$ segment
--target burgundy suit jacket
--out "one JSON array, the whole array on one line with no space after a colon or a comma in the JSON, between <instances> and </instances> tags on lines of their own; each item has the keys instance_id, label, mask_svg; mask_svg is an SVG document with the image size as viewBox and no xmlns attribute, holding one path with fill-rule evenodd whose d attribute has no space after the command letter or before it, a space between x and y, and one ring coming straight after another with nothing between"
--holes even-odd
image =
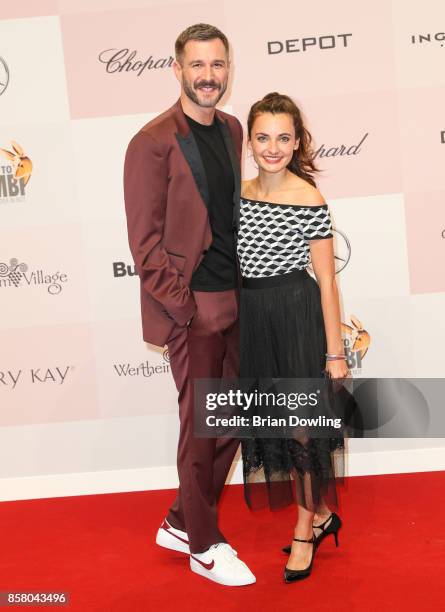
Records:
<instances>
[{"instance_id":1,"label":"burgundy suit jacket","mask_svg":"<svg viewBox=\"0 0 445 612\"><path fill-rule=\"evenodd\" d=\"M126 152L124 171L124 191L129 243L130 248L140 280L143 340L163 347L176 326L184 326L194 314L196 306L189 284L192 276L212 242L212 233L208 215L209 195L206 175L197 145L178 100L171 108L148 123L131 139ZM235 186L233 202L234 206L234 228L235 234L239 225L240 163L242 144L242 126L236 118L216 109L216 119L219 123L234 172Z\"/></svg>"}]
</instances>

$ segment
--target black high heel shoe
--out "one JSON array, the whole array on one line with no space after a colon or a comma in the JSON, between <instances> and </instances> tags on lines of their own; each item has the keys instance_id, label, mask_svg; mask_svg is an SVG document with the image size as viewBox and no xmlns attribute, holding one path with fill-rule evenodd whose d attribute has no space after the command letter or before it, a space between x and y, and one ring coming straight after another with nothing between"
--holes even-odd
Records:
<instances>
[{"instance_id":1,"label":"black high heel shoe","mask_svg":"<svg viewBox=\"0 0 445 612\"><path fill-rule=\"evenodd\" d=\"M307 577L311 574L313 562L315 554L316 548L315 543L316 539L314 534L311 539L307 540L296 538L293 539L298 542L311 543L312 545L312 553L310 562L309 566L303 569L299 570L292 570L285 567L284 572L284 579L286 583L290 583Z\"/></svg>"},{"instance_id":2,"label":"black high heel shoe","mask_svg":"<svg viewBox=\"0 0 445 612\"><path fill-rule=\"evenodd\" d=\"M314 545L316 549L321 543L328 535L332 534L334 535L336 547L339 545L338 540L338 532L342 525L342 522L339 516L335 513L331 513L331 514L324 522L319 525L313 525L313 528L317 528L322 530L320 534L315 537L315 543ZM290 554L291 548L290 545L283 548L282 547L282 551L287 554ZM326 528L326 523L330 523Z\"/></svg>"}]
</instances>

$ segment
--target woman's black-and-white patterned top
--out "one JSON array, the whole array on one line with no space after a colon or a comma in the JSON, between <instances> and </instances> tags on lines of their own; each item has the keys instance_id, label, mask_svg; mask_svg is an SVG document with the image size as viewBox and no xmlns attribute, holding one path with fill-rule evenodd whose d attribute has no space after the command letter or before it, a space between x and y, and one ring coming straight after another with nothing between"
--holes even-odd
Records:
<instances>
[{"instance_id":1,"label":"woman's black-and-white patterned top","mask_svg":"<svg viewBox=\"0 0 445 612\"><path fill-rule=\"evenodd\" d=\"M296 269L304 269L308 266L310 259L309 241L315 239L332 238L332 225L327 205L307 206L301 205L279 204L241 198L240 211L240 226L238 236L238 254L242 277L257 278L283 274L290 272Z\"/></svg>"}]
</instances>

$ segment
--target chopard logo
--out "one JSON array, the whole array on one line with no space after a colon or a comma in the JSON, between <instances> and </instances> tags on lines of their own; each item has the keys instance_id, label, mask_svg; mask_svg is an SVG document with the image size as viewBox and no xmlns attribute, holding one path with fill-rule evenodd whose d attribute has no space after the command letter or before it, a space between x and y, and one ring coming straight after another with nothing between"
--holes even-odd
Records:
<instances>
[{"instance_id":1,"label":"chopard logo","mask_svg":"<svg viewBox=\"0 0 445 612\"><path fill-rule=\"evenodd\" d=\"M279 54L283 52L288 53L301 52L305 52L312 48L323 50L335 49L336 47L344 48L348 47L348 37L352 37L352 33L348 33L346 34L335 34L319 36L312 36L301 38L289 39L282 41L271 41L267 42L267 51L269 55Z\"/></svg>"},{"instance_id":2,"label":"chopard logo","mask_svg":"<svg viewBox=\"0 0 445 612\"><path fill-rule=\"evenodd\" d=\"M317 157L322 158L327 157L346 156L357 155L361 150L363 144L368 137L369 133L367 131L364 135L358 143L358 144L347 145L343 144L335 146L328 146L323 143L315 152L313 158L316 159Z\"/></svg>"},{"instance_id":3,"label":"chopard logo","mask_svg":"<svg viewBox=\"0 0 445 612\"><path fill-rule=\"evenodd\" d=\"M136 58L137 54L136 50L131 51L127 48L116 49L116 47L102 51L98 56L98 60L105 65L105 69L107 73L112 74L126 72L132 72L137 74L137 76L141 76L144 71L157 69L168 68L173 64L174 58L170 56L162 58L155 58L151 55L146 59L143 60Z\"/></svg>"}]
</instances>

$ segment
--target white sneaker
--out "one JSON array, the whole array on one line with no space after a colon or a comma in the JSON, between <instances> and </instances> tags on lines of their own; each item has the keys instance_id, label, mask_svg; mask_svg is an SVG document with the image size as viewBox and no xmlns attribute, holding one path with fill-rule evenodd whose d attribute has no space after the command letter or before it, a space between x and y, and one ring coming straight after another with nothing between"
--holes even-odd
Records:
<instances>
[{"instance_id":1,"label":"white sneaker","mask_svg":"<svg viewBox=\"0 0 445 612\"><path fill-rule=\"evenodd\" d=\"M204 577L223 585L232 586L241 586L256 583L256 578L244 562L237 558L236 553L228 543L219 543L211 546L206 552L190 555L190 566L192 571Z\"/></svg>"},{"instance_id":2,"label":"white sneaker","mask_svg":"<svg viewBox=\"0 0 445 612\"><path fill-rule=\"evenodd\" d=\"M164 522L158 530L156 538L156 543L160 546L179 552L190 554L189 543L187 533L171 526L165 518Z\"/></svg>"}]
</instances>

